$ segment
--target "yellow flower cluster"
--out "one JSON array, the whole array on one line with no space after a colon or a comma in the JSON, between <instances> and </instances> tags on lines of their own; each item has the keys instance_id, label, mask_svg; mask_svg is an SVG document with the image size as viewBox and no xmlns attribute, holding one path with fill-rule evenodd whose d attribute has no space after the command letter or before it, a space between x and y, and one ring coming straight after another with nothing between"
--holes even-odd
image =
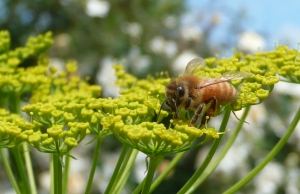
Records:
<instances>
[{"instance_id":1,"label":"yellow flower cluster","mask_svg":"<svg viewBox=\"0 0 300 194\"><path fill-rule=\"evenodd\" d=\"M125 125L120 118L120 120L115 120L114 126L112 130L117 139L123 143L128 145L150 156L162 156L170 154L175 153L181 152L192 148L196 146L195 140L205 134L214 138L218 138L218 134L216 130L212 128L199 129L194 127L189 127L186 125L177 125L173 128L166 128L163 124L159 124L155 122L143 122L139 124L131 125Z\"/></svg>"},{"instance_id":2,"label":"yellow flower cluster","mask_svg":"<svg viewBox=\"0 0 300 194\"><path fill-rule=\"evenodd\" d=\"M41 116L32 122L27 121L19 115L11 114L4 109L0 109L0 147L13 147L23 142L27 142L31 145L37 149L42 152L64 154L74 147L76 147L85 137L87 135L90 133L89 129L90 127L88 122L67 122L67 126L63 122L64 114L61 114L62 117L58 119L58 123L48 124L58 116L52 116L54 112L58 112L54 108L48 105L38 107L34 105L29 105L24 107L24 109L28 110L31 108L35 112ZM48 126L46 133L40 128L44 125ZM34 114L33 112L30 113Z\"/></svg>"},{"instance_id":3,"label":"yellow flower cluster","mask_svg":"<svg viewBox=\"0 0 300 194\"><path fill-rule=\"evenodd\" d=\"M207 66L202 72L198 72L200 76L211 77L217 77L227 72L234 71L249 72L253 74L251 77L244 79L244 84L240 86L239 98L232 104L233 110L239 110L247 104L250 105L261 103L271 92L275 84L281 80L296 83L300 83L300 64L299 51L290 49L286 46L277 46L274 51L266 52L259 52L254 55L244 55L241 53L236 53L230 58L217 59L213 57L205 59ZM232 84L237 87L242 83L241 79L236 81L232 81Z\"/></svg>"},{"instance_id":4,"label":"yellow flower cluster","mask_svg":"<svg viewBox=\"0 0 300 194\"><path fill-rule=\"evenodd\" d=\"M101 86L90 85L76 74L77 66L76 62L71 61L66 64L66 71L58 72L56 68L49 66L49 59L43 54L52 43L51 32L29 39L24 47L10 51L10 39L8 31L0 31L0 81L1 103L2 107L7 107L6 102L12 105L17 98L11 98L12 96L17 97L25 93L31 93L30 103L21 109L31 117L30 123L19 115L11 114L4 109L0 109L0 147L12 147L24 141L43 152L66 154L69 150L77 146L88 134L92 133L100 137L114 134L119 141L152 156L166 155L187 150L199 145L195 141L204 135L215 138L220 136L214 128L207 127L200 129L193 127L188 127L186 119L171 121L171 125L167 127L159 123L170 113L160 108L165 99L165 87L171 80L164 72L155 77L150 76L145 79L139 79L125 71L123 66L118 64L114 65L117 79L116 83L121 89L119 97L115 99L109 98L99 98L101 91ZM268 97L274 86L281 78L291 82L300 83L300 62L298 51L292 50L285 46L278 46L273 52L261 52L254 55L244 55L236 52L231 58L218 59L213 57L205 59L207 66L198 72L199 76L210 77L217 77L227 72L236 71L249 72L254 75L243 80L232 81L233 85L239 89L239 98L231 104L234 110L239 110L246 105L258 104ZM39 56L36 66L25 68L18 67L29 56ZM15 108L12 112L18 112Z\"/></svg>"},{"instance_id":5,"label":"yellow flower cluster","mask_svg":"<svg viewBox=\"0 0 300 194\"><path fill-rule=\"evenodd\" d=\"M0 31L0 90L2 93L2 95L8 95L12 93L16 93L20 94L34 90L38 86L42 84L47 81L45 73L47 67L40 65L26 69L19 67L18 66L26 59L33 56L37 56L42 53L51 46L52 42L52 33L49 32L44 35L41 35L37 37L31 37L27 42L25 47L19 47L14 50L10 50L10 37L8 31Z\"/></svg>"}]
</instances>

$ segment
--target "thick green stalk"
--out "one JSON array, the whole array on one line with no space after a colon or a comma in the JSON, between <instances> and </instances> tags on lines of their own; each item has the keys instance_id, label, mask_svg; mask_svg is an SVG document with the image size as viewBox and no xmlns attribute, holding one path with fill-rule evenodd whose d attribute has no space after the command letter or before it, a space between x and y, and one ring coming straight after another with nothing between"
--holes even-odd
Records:
<instances>
[{"instance_id":1,"label":"thick green stalk","mask_svg":"<svg viewBox=\"0 0 300 194\"><path fill-rule=\"evenodd\" d=\"M124 144L119 158L113 173L109 183L106 189L104 194L106 194L110 193L111 190L113 185L114 185L116 178L119 173L120 169L126 155L129 148L128 146Z\"/></svg>"},{"instance_id":2,"label":"thick green stalk","mask_svg":"<svg viewBox=\"0 0 300 194\"><path fill-rule=\"evenodd\" d=\"M51 181L50 184L51 182L50 189L50 194L54 194L55 192L54 187L55 189L55 185L54 172L54 167L53 169L54 163L53 154L51 154L50 157L50 162L49 169L51 177Z\"/></svg>"},{"instance_id":3,"label":"thick green stalk","mask_svg":"<svg viewBox=\"0 0 300 194\"><path fill-rule=\"evenodd\" d=\"M150 189L150 193L154 191L153 190L157 189L156 188L165 178L175 167L182 158L186 152L181 152L177 154L176 155L167 167L155 180L152 184Z\"/></svg>"},{"instance_id":4,"label":"thick green stalk","mask_svg":"<svg viewBox=\"0 0 300 194\"><path fill-rule=\"evenodd\" d=\"M217 149L221 141L223 135L219 135L221 136L217 139L215 139L210 150L202 164L194 174L189 180L181 189L178 193L179 194L184 194L194 185L197 180L201 175L208 165ZM221 133L225 132L226 127L230 116L231 111L231 107L229 106L227 106L223 118L219 131Z\"/></svg>"},{"instance_id":5,"label":"thick green stalk","mask_svg":"<svg viewBox=\"0 0 300 194\"><path fill-rule=\"evenodd\" d=\"M63 194L67 194L68 193L68 189L69 173L70 168L71 156L70 158L69 154L71 154L71 151L69 151L67 156L66 154L65 156L64 169L63 184Z\"/></svg>"},{"instance_id":6,"label":"thick green stalk","mask_svg":"<svg viewBox=\"0 0 300 194\"><path fill-rule=\"evenodd\" d=\"M161 161L160 160L159 158L155 157L149 157L150 159L148 170L145 182L143 187L142 194L148 194L150 191L150 189L153 179L157 166L157 162Z\"/></svg>"},{"instance_id":7,"label":"thick green stalk","mask_svg":"<svg viewBox=\"0 0 300 194\"><path fill-rule=\"evenodd\" d=\"M59 154L55 153L51 155L53 155L53 168L54 184L54 194L62 194L62 165L60 159L61 156Z\"/></svg>"},{"instance_id":8,"label":"thick green stalk","mask_svg":"<svg viewBox=\"0 0 300 194\"><path fill-rule=\"evenodd\" d=\"M7 173L9 179L16 193L17 194L21 194L19 187L15 179L12 171L8 160L6 154L4 152L3 148L0 148L0 152L1 158L3 162L4 167Z\"/></svg>"},{"instance_id":9,"label":"thick green stalk","mask_svg":"<svg viewBox=\"0 0 300 194\"><path fill-rule=\"evenodd\" d=\"M89 178L87 184L85 192L85 194L89 194L92 186L93 180L97 165L99 156L100 154L100 149L102 142L103 138L100 134L97 139L96 146L93 158L92 166L90 172Z\"/></svg>"},{"instance_id":10,"label":"thick green stalk","mask_svg":"<svg viewBox=\"0 0 300 194\"><path fill-rule=\"evenodd\" d=\"M26 171L24 167L24 162L21 154L20 151L19 147L18 146L13 148L12 147L13 152L16 162L18 170L21 180L22 188L24 189L23 192L28 194L32 193L30 191L30 188L27 176Z\"/></svg>"},{"instance_id":11,"label":"thick green stalk","mask_svg":"<svg viewBox=\"0 0 300 194\"><path fill-rule=\"evenodd\" d=\"M31 159L29 151L28 144L27 143L23 143L22 145L25 162L26 168L28 175L28 180L26 175L25 170L19 173L25 188L30 192L30 193L35 194L37 193L33 170L32 167ZM20 94L18 93L11 93L9 96L8 101L9 112L15 113L21 115L20 104ZM15 154L20 155L15 157L17 158L18 157L20 161L17 161L18 164L19 162L18 168L22 166L23 166L22 168L24 169L24 161L23 160L20 153L19 148L12 148L14 149L18 149L18 151L14 151Z\"/></svg>"},{"instance_id":12,"label":"thick green stalk","mask_svg":"<svg viewBox=\"0 0 300 194\"><path fill-rule=\"evenodd\" d=\"M187 193L191 193L195 191L195 189L199 187L207 178L215 169L219 164L227 153L228 151L235 141L240 131L249 112L250 108L250 106L247 106L245 109L243 114L233 134L227 142L223 149L216 159L214 160L212 164L209 165L209 166L203 173L195 183L195 184L191 186Z\"/></svg>"},{"instance_id":13,"label":"thick green stalk","mask_svg":"<svg viewBox=\"0 0 300 194\"><path fill-rule=\"evenodd\" d=\"M9 110L11 113L15 113L20 115L21 114L20 107L20 94L16 93L11 93L8 98L8 106Z\"/></svg>"},{"instance_id":14,"label":"thick green stalk","mask_svg":"<svg viewBox=\"0 0 300 194\"><path fill-rule=\"evenodd\" d=\"M126 157L119 172L120 172L118 175L111 191L110 194L115 194L121 192L128 177L131 171L135 160L139 151L135 149L130 149L128 152Z\"/></svg>"},{"instance_id":15,"label":"thick green stalk","mask_svg":"<svg viewBox=\"0 0 300 194\"><path fill-rule=\"evenodd\" d=\"M286 132L280 140L270 152L259 165L254 168L251 172L249 172L247 176L246 176L241 180L223 193L225 194L229 194L234 193L244 186L245 185L263 169L277 154L286 143L296 127L300 119L300 108L299 108L292 122L288 128Z\"/></svg>"},{"instance_id":16,"label":"thick green stalk","mask_svg":"<svg viewBox=\"0 0 300 194\"><path fill-rule=\"evenodd\" d=\"M35 181L34 175L32 167L31 159L29 151L30 151L27 143L25 142L22 143L23 148L25 163L28 175L29 183L31 191L31 194L37 194L36 186Z\"/></svg>"}]
</instances>

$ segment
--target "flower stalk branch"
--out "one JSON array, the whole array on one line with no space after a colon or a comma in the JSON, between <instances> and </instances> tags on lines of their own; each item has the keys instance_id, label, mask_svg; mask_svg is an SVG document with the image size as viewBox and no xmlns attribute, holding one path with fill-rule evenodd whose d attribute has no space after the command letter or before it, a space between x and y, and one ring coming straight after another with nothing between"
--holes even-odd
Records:
<instances>
[{"instance_id":1,"label":"flower stalk branch","mask_svg":"<svg viewBox=\"0 0 300 194\"><path fill-rule=\"evenodd\" d=\"M189 189L189 188L193 186L197 180L201 175L206 168L213 157L222 139L223 134L217 139L215 139L213 143L211 148L202 164L197 170L194 174L180 190L178 193L179 194L185 194ZM230 116L231 110L231 106L227 106L223 118L219 131L219 133L221 133L225 132L228 121Z\"/></svg>"},{"instance_id":2,"label":"flower stalk branch","mask_svg":"<svg viewBox=\"0 0 300 194\"><path fill-rule=\"evenodd\" d=\"M240 189L256 176L277 154L282 148L286 143L296 127L299 122L300 118L300 108L298 108L298 110L294 117L294 118L290 125L285 133L279 141L269 153L261 162L260 164L259 164L241 180L224 192L224 194L229 194L234 193Z\"/></svg>"}]
</instances>

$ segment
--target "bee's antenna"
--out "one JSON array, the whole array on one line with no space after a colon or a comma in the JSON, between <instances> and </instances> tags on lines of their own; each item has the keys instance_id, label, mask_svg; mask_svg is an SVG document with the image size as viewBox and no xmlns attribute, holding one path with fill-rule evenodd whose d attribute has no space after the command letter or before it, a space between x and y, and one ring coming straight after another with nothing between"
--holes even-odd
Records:
<instances>
[{"instance_id":1,"label":"bee's antenna","mask_svg":"<svg viewBox=\"0 0 300 194\"><path fill-rule=\"evenodd\" d=\"M232 109L232 112L235 117L238 121L241 121L241 118L240 120ZM243 121L243 122L248 124L249 125L250 125L247 121Z\"/></svg>"},{"instance_id":2,"label":"bee's antenna","mask_svg":"<svg viewBox=\"0 0 300 194\"><path fill-rule=\"evenodd\" d=\"M166 102L166 100L164 100L161 105L159 111L157 115L157 119L156 120L158 121L159 116L163 106Z\"/></svg>"},{"instance_id":3,"label":"bee's antenna","mask_svg":"<svg viewBox=\"0 0 300 194\"><path fill-rule=\"evenodd\" d=\"M179 118L178 108L175 100L172 98L172 102L174 103L175 113L175 118L174 116L175 119Z\"/></svg>"}]
</instances>

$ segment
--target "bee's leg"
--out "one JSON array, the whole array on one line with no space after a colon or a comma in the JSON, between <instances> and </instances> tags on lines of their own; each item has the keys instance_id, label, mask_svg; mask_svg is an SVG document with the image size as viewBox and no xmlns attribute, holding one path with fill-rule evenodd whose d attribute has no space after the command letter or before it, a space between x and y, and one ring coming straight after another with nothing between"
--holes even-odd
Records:
<instances>
[{"instance_id":1,"label":"bee's leg","mask_svg":"<svg viewBox=\"0 0 300 194\"><path fill-rule=\"evenodd\" d=\"M211 98L205 102L206 106L207 106L204 113L203 118L202 116L200 127L204 126L209 120L211 116L216 116L218 114L219 108L217 101L218 100L214 97L212 98ZM208 119L207 117L208 115Z\"/></svg>"},{"instance_id":2,"label":"bee's leg","mask_svg":"<svg viewBox=\"0 0 300 194\"><path fill-rule=\"evenodd\" d=\"M208 116L215 116L217 114L217 110L218 108L217 101L215 97L214 97L212 98L211 98L205 102L200 104L200 105L197 110L196 110L194 115L191 121L189 126L194 126L196 124L199 117L199 115L203 114L202 118L201 119L200 127L201 127L207 123L209 119L205 118Z\"/></svg>"},{"instance_id":3,"label":"bee's leg","mask_svg":"<svg viewBox=\"0 0 300 194\"><path fill-rule=\"evenodd\" d=\"M196 110L194 115L189 125L190 127L195 125L197 121L199 116L202 112L204 110L205 104L206 103L201 103L197 110Z\"/></svg>"}]
</instances>

